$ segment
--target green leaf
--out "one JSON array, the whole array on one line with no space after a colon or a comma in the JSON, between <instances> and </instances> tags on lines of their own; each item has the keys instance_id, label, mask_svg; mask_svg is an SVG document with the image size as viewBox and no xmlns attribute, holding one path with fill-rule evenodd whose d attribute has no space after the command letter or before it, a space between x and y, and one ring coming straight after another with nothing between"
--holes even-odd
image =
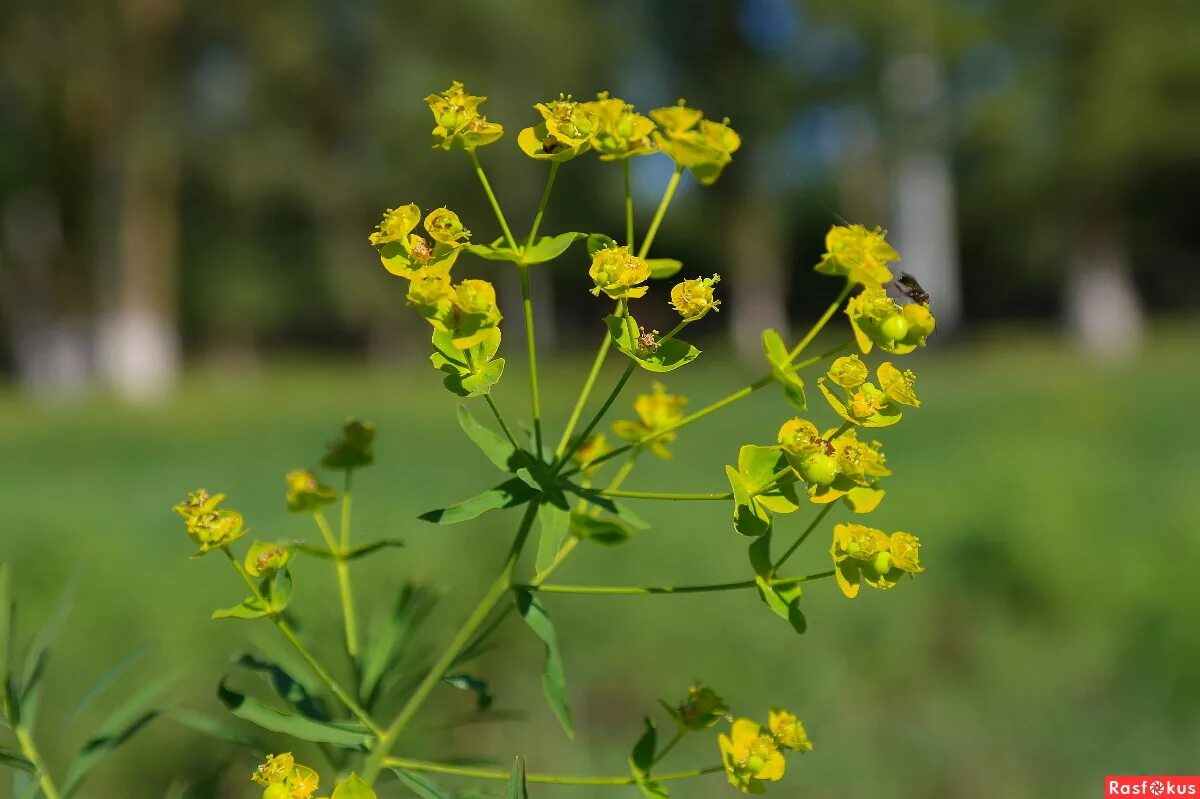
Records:
<instances>
[{"instance_id":1,"label":"green leaf","mask_svg":"<svg viewBox=\"0 0 1200 799\"><path fill-rule=\"evenodd\" d=\"M520 479L513 478L483 493L449 507L426 512L418 517L422 520L437 524L452 524L476 518L490 511L514 507L532 499L536 492Z\"/></svg>"},{"instance_id":2,"label":"green leaf","mask_svg":"<svg viewBox=\"0 0 1200 799\"><path fill-rule=\"evenodd\" d=\"M236 728L229 726L206 715L184 709L176 708L164 711L164 716L173 720L183 726L212 738L228 741L250 750L263 750L262 742Z\"/></svg>"},{"instance_id":3,"label":"green leaf","mask_svg":"<svg viewBox=\"0 0 1200 799\"><path fill-rule=\"evenodd\" d=\"M755 579L759 597L774 614L790 624L795 632L803 635L807 626L806 619L799 606L802 591L801 584L797 583L781 587L770 585L773 570L770 551L771 547L771 534L769 533L753 541L748 549L751 565L755 572Z\"/></svg>"},{"instance_id":4,"label":"green leaf","mask_svg":"<svg viewBox=\"0 0 1200 799\"><path fill-rule=\"evenodd\" d=\"M402 548L406 546L405 542L401 539L395 538L387 538L364 543L347 550L343 558L346 561L353 561L385 548ZM336 560L336 554L328 548L304 543L291 544L292 549L320 558L328 560Z\"/></svg>"},{"instance_id":5,"label":"green leaf","mask_svg":"<svg viewBox=\"0 0 1200 799\"><path fill-rule=\"evenodd\" d=\"M790 364L789 351L780 334L773 329L766 329L761 336L765 355L771 367L773 377L781 386L789 402L800 410L807 410L807 406L803 380L798 375L796 369Z\"/></svg>"},{"instance_id":6,"label":"green leaf","mask_svg":"<svg viewBox=\"0 0 1200 799\"><path fill-rule=\"evenodd\" d=\"M657 746L657 730L654 720L647 716L644 720L645 729L633 748L629 756L629 762L633 778L640 793L647 799L664 799L670 795L664 787L650 779L650 770L654 762Z\"/></svg>"},{"instance_id":7,"label":"green leaf","mask_svg":"<svg viewBox=\"0 0 1200 799\"><path fill-rule=\"evenodd\" d=\"M528 792L527 788L524 761L521 757L516 757L510 778L506 794L506 799L528 799Z\"/></svg>"},{"instance_id":8,"label":"green leaf","mask_svg":"<svg viewBox=\"0 0 1200 799\"><path fill-rule=\"evenodd\" d=\"M463 404L458 404L457 414L460 427L470 440L477 445L490 462L503 472L513 473L524 460L516 448L503 436L477 421Z\"/></svg>"},{"instance_id":9,"label":"green leaf","mask_svg":"<svg viewBox=\"0 0 1200 799\"><path fill-rule=\"evenodd\" d=\"M409 642L414 631L428 616L436 602L436 596L432 589L410 581L405 583L398 595L395 604L367 638L361 657L361 692L368 701L368 705L373 704L385 673L389 672L407 648L405 644Z\"/></svg>"},{"instance_id":10,"label":"green leaf","mask_svg":"<svg viewBox=\"0 0 1200 799\"><path fill-rule=\"evenodd\" d=\"M352 772L349 777L340 782L333 790L331 799L377 799L376 795L370 785Z\"/></svg>"},{"instance_id":11,"label":"green leaf","mask_svg":"<svg viewBox=\"0 0 1200 799\"><path fill-rule=\"evenodd\" d=\"M519 262L521 258L521 253L508 247L503 237L497 239L489 245L472 244L465 247L466 251L484 259L496 261L506 261Z\"/></svg>"},{"instance_id":12,"label":"green leaf","mask_svg":"<svg viewBox=\"0 0 1200 799\"><path fill-rule=\"evenodd\" d=\"M113 711L106 721L100 726L100 731L88 739L68 769L62 785L62 795L68 798L78 789L92 768L136 734L159 715L161 710L156 708L146 709L147 705L176 678L172 675L151 683L140 690Z\"/></svg>"},{"instance_id":13,"label":"green leaf","mask_svg":"<svg viewBox=\"0 0 1200 799\"><path fill-rule=\"evenodd\" d=\"M461 377L449 376L443 380L443 384L454 393L463 398L471 398L486 395L498 383L503 374L505 366L505 359L497 358L486 363L475 373Z\"/></svg>"},{"instance_id":14,"label":"green leaf","mask_svg":"<svg viewBox=\"0 0 1200 799\"><path fill-rule=\"evenodd\" d=\"M738 471L747 487L759 505L773 513L790 513L799 509L800 503L795 490L796 477L790 470L788 462L780 446L772 446L745 445L739 449L738 462ZM774 476L785 469L789 469L787 474L776 483Z\"/></svg>"},{"instance_id":15,"label":"green leaf","mask_svg":"<svg viewBox=\"0 0 1200 799\"><path fill-rule=\"evenodd\" d=\"M677 338L668 339L662 342L653 350L644 349L638 344L639 328L632 317L619 317L615 315L610 315L604 319L611 339L618 349L648 371L659 373L672 371L695 360L702 353L697 348Z\"/></svg>"},{"instance_id":16,"label":"green leaf","mask_svg":"<svg viewBox=\"0 0 1200 799\"><path fill-rule=\"evenodd\" d=\"M254 619L261 618L270 614L270 608L256 597L247 597L239 604L231 607L217 610L213 612L210 618L214 620L230 618L243 619Z\"/></svg>"},{"instance_id":17,"label":"green leaf","mask_svg":"<svg viewBox=\"0 0 1200 799\"><path fill-rule=\"evenodd\" d=\"M361 724L346 722L323 722L284 712L268 706L227 687L224 680L218 685L218 695L222 703L235 715L264 729L285 734L301 740L317 743L329 743L344 748L355 750L365 750L371 738L370 734Z\"/></svg>"},{"instance_id":18,"label":"green leaf","mask_svg":"<svg viewBox=\"0 0 1200 799\"><path fill-rule=\"evenodd\" d=\"M33 763L16 751L0 746L0 766L4 766L9 768L23 771L30 774L36 774L36 768Z\"/></svg>"},{"instance_id":19,"label":"green leaf","mask_svg":"<svg viewBox=\"0 0 1200 799\"><path fill-rule=\"evenodd\" d=\"M586 245L587 252L589 257L593 257L598 250L609 248L614 248L618 246L616 241L611 237L604 234L594 233L587 236Z\"/></svg>"},{"instance_id":20,"label":"green leaf","mask_svg":"<svg viewBox=\"0 0 1200 799\"><path fill-rule=\"evenodd\" d=\"M537 514L539 529L539 538L535 566L537 572L545 571L554 562L569 531L571 514L564 500L560 504L547 500L539 504ZM560 491L557 497L562 498Z\"/></svg>"},{"instance_id":21,"label":"green leaf","mask_svg":"<svg viewBox=\"0 0 1200 799\"><path fill-rule=\"evenodd\" d=\"M678 273L682 268L682 262L676 259L662 258L645 259L650 269L650 275L651 279L664 279L672 276Z\"/></svg>"},{"instance_id":22,"label":"green leaf","mask_svg":"<svg viewBox=\"0 0 1200 799\"><path fill-rule=\"evenodd\" d=\"M444 386L453 393L464 398L478 397L488 393L501 377L506 363L503 358L494 358L499 348L501 336L498 328L491 331L477 344L465 351L455 347L453 333L434 331L431 339L436 351L429 356L433 366L447 375L443 382Z\"/></svg>"},{"instance_id":23,"label":"green leaf","mask_svg":"<svg viewBox=\"0 0 1200 799\"><path fill-rule=\"evenodd\" d=\"M410 791L420 799L452 799L451 794L426 776L402 769L393 767L392 770L402 784Z\"/></svg>"},{"instance_id":24,"label":"green leaf","mask_svg":"<svg viewBox=\"0 0 1200 799\"><path fill-rule=\"evenodd\" d=\"M10 699L15 698L15 693L10 678L10 653L13 649L12 640L15 629L14 619L15 615L15 605L11 596L11 572L8 562L1 562L0 567L0 692L0 719L15 723L17 706L10 708Z\"/></svg>"},{"instance_id":25,"label":"green leaf","mask_svg":"<svg viewBox=\"0 0 1200 799\"><path fill-rule=\"evenodd\" d=\"M633 528L639 530L645 530L650 529L650 525L630 509L629 506L597 492L569 482L565 482L561 484L563 489L572 493L617 517Z\"/></svg>"},{"instance_id":26,"label":"green leaf","mask_svg":"<svg viewBox=\"0 0 1200 799\"><path fill-rule=\"evenodd\" d=\"M756 500L752 495L750 489L742 475L731 466L726 465L725 470L734 495L734 504L733 519L734 529L740 534L753 537L762 536L771 530L771 516Z\"/></svg>"},{"instance_id":27,"label":"green leaf","mask_svg":"<svg viewBox=\"0 0 1200 799\"><path fill-rule=\"evenodd\" d=\"M535 264L550 261L556 258L568 249L571 244L580 239L587 237L587 234L575 232L568 232L553 236L545 236L540 238L530 247L525 249L522 261L526 264Z\"/></svg>"},{"instance_id":28,"label":"green leaf","mask_svg":"<svg viewBox=\"0 0 1200 799\"><path fill-rule=\"evenodd\" d=\"M328 721L330 717L327 711L319 699L312 696L306 687L297 680L281 665L248 652L244 652L235 656L234 662L247 669L263 676L279 698L286 702L303 715L321 721Z\"/></svg>"},{"instance_id":29,"label":"green leaf","mask_svg":"<svg viewBox=\"0 0 1200 799\"><path fill-rule=\"evenodd\" d=\"M25 655L20 711L22 724L28 728L33 728L39 706L41 682L49 656L51 646L70 612L74 599L74 581L64 589L53 616L38 632Z\"/></svg>"},{"instance_id":30,"label":"green leaf","mask_svg":"<svg viewBox=\"0 0 1200 799\"><path fill-rule=\"evenodd\" d=\"M79 699L62 724L63 728L70 728L75 720L97 699L102 695L130 668L145 657L153 650L153 646L147 645L131 653L116 663L95 680L90 688Z\"/></svg>"},{"instance_id":31,"label":"green leaf","mask_svg":"<svg viewBox=\"0 0 1200 799\"><path fill-rule=\"evenodd\" d=\"M630 528L616 520L601 518L585 512L572 512L570 520L570 529L572 534L583 540L589 540L605 546L616 546L630 539L632 535Z\"/></svg>"},{"instance_id":32,"label":"green leaf","mask_svg":"<svg viewBox=\"0 0 1200 799\"><path fill-rule=\"evenodd\" d=\"M276 572L274 576L269 580L264 581L267 587L265 594L270 604L270 608L273 613L279 613L286 609L292 595L293 581L289 569L283 568Z\"/></svg>"},{"instance_id":33,"label":"green leaf","mask_svg":"<svg viewBox=\"0 0 1200 799\"><path fill-rule=\"evenodd\" d=\"M495 699L489 691L487 682L467 674L447 674L442 680L448 684L462 691L473 693L476 698L476 710L483 711L489 709Z\"/></svg>"},{"instance_id":34,"label":"green leaf","mask_svg":"<svg viewBox=\"0 0 1200 799\"><path fill-rule=\"evenodd\" d=\"M515 598L517 610L530 628L545 643L546 657L542 682L544 693L553 712L568 736L573 739L575 735L573 723L566 695L565 674L555 629L543 606L534 594L526 590L517 590Z\"/></svg>"}]
</instances>

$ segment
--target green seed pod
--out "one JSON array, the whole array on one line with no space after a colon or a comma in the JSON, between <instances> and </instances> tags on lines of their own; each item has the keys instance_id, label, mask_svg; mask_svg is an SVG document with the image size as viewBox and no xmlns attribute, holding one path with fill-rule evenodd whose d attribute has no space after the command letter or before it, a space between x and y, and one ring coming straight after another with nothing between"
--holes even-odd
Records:
<instances>
[{"instance_id":1,"label":"green seed pod","mask_svg":"<svg viewBox=\"0 0 1200 799\"><path fill-rule=\"evenodd\" d=\"M807 483L825 486L831 485L838 475L838 466L836 457L821 452L817 452L808 455L801 461L799 470L802 477Z\"/></svg>"},{"instance_id":2,"label":"green seed pod","mask_svg":"<svg viewBox=\"0 0 1200 799\"><path fill-rule=\"evenodd\" d=\"M876 554L872 562L873 569L881 576L888 574L891 570L892 566L892 558L890 552L884 551Z\"/></svg>"},{"instance_id":3,"label":"green seed pod","mask_svg":"<svg viewBox=\"0 0 1200 799\"><path fill-rule=\"evenodd\" d=\"M290 799L291 795L286 785L282 783L277 783L267 787L262 795L262 799Z\"/></svg>"},{"instance_id":4,"label":"green seed pod","mask_svg":"<svg viewBox=\"0 0 1200 799\"><path fill-rule=\"evenodd\" d=\"M910 326L907 320L903 314L898 313L891 315L882 321L879 326L880 332L884 338L893 341L903 341L908 334Z\"/></svg>"}]
</instances>

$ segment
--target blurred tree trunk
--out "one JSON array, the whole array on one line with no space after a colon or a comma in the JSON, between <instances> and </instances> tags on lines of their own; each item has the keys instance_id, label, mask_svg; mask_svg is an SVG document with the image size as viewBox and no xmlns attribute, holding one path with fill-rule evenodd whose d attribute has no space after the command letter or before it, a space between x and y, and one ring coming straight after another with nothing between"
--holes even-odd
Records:
<instances>
[{"instance_id":1,"label":"blurred tree trunk","mask_svg":"<svg viewBox=\"0 0 1200 799\"><path fill-rule=\"evenodd\" d=\"M745 192L740 201L735 203L729 224L730 248L733 264L722 276L730 282L730 321L735 349L741 357L749 359L762 358L761 332L767 328L775 328L786 335L788 322L786 310L787 280L782 243L779 203L772 201L772 196L763 191Z\"/></svg>"},{"instance_id":2,"label":"blurred tree trunk","mask_svg":"<svg viewBox=\"0 0 1200 799\"><path fill-rule=\"evenodd\" d=\"M1092 222L1082 228L1072 249L1064 290L1064 318L1071 338L1088 355L1097 360L1116 361L1129 359L1139 351L1144 337L1144 323L1142 310L1131 275L1131 266L1126 246L1115 225Z\"/></svg>"},{"instance_id":3,"label":"blurred tree trunk","mask_svg":"<svg viewBox=\"0 0 1200 799\"><path fill-rule=\"evenodd\" d=\"M884 85L898 131L895 150L892 155L892 176L894 242L903 257L901 269L912 273L931 295L940 335L952 333L961 322L962 308L954 179L948 156L949 111L946 104L944 70L941 61L929 52L911 51L893 58L887 67Z\"/></svg>"}]
</instances>

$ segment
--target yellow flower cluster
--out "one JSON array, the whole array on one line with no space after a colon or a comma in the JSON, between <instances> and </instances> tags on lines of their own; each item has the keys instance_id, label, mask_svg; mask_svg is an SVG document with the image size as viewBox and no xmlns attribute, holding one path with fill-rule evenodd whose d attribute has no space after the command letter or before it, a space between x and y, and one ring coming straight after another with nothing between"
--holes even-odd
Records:
<instances>
[{"instance_id":1,"label":"yellow flower cluster","mask_svg":"<svg viewBox=\"0 0 1200 799\"><path fill-rule=\"evenodd\" d=\"M264 788L263 799L310 799L318 788L319 776L314 769L296 763L291 752L278 755L268 755L266 762L260 765L251 776L251 780Z\"/></svg>"},{"instance_id":2,"label":"yellow flower cluster","mask_svg":"<svg viewBox=\"0 0 1200 799\"><path fill-rule=\"evenodd\" d=\"M878 227L871 231L861 224L832 226L826 237L826 251L815 270L823 274L847 277L851 282L867 286L879 286L894 280L888 265L900 259L899 253L885 240L886 231Z\"/></svg>"},{"instance_id":3,"label":"yellow flower cluster","mask_svg":"<svg viewBox=\"0 0 1200 799\"><path fill-rule=\"evenodd\" d=\"M732 161L732 154L740 148L741 138L729 125L728 118L719 123L706 119L700 110L687 107L684 100L680 100L677 105L653 110L649 114L659 127L654 136L655 144L674 161L679 169L689 169L701 185L710 185L716 181L725 167Z\"/></svg>"},{"instance_id":4,"label":"yellow flower cluster","mask_svg":"<svg viewBox=\"0 0 1200 799\"><path fill-rule=\"evenodd\" d=\"M174 506L173 510L185 518L187 534L200 547L200 554L204 554L214 549L227 546L244 536L248 531L244 526L243 515L236 511L218 507L226 496L222 494L211 495L204 489L199 489L188 494L186 499Z\"/></svg>"},{"instance_id":5,"label":"yellow flower cluster","mask_svg":"<svg viewBox=\"0 0 1200 799\"><path fill-rule=\"evenodd\" d=\"M288 509L295 512L314 512L336 500L337 494L334 489L319 482L314 472L308 469L297 469L288 472L285 477L286 487L286 500Z\"/></svg>"},{"instance_id":6,"label":"yellow flower cluster","mask_svg":"<svg viewBox=\"0 0 1200 799\"><path fill-rule=\"evenodd\" d=\"M591 465L594 461L611 451L606 435L602 433L594 433L582 441L572 454L572 460L585 474L589 474L596 468Z\"/></svg>"},{"instance_id":7,"label":"yellow flower cluster","mask_svg":"<svg viewBox=\"0 0 1200 799\"><path fill-rule=\"evenodd\" d=\"M687 397L668 394L665 385L657 381L652 384L652 393L639 395L635 398L634 409L638 417L638 421L618 420L612 424L613 431L620 438L636 445L645 439L673 426L683 419L683 409L687 402ZM669 459L673 456L668 446L676 439L676 433L668 432L657 437L648 444L650 451L657 456L664 459Z\"/></svg>"},{"instance_id":8,"label":"yellow flower cluster","mask_svg":"<svg viewBox=\"0 0 1200 799\"><path fill-rule=\"evenodd\" d=\"M807 485L807 494L812 502L822 504L844 498L853 510L860 513L870 512L883 500L884 490L875 487L878 480L893 473L886 466L880 443L859 441L853 428L841 432L831 429L820 433L814 424L802 418L792 418L779 429L778 440L794 472Z\"/></svg>"},{"instance_id":9,"label":"yellow flower cluster","mask_svg":"<svg viewBox=\"0 0 1200 799\"><path fill-rule=\"evenodd\" d=\"M596 286L590 292L597 297L602 292L612 299L635 299L645 295L649 289L642 284L650 278L650 269L645 260L634 255L627 246L601 248L594 253L588 273Z\"/></svg>"},{"instance_id":10,"label":"yellow flower cluster","mask_svg":"<svg viewBox=\"0 0 1200 799\"><path fill-rule=\"evenodd\" d=\"M818 380L818 387L834 411L851 424L867 427L886 427L898 422L902 414L899 405L919 407L920 403L914 389L916 375L910 370L901 371L889 362L882 363L875 372L880 386L867 381L867 369L856 354L839 358L833 364L825 377ZM844 399L838 397L829 386L830 381L843 389Z\"/></svg>"},{"instance_id":11,"label":"yellow flower cluster","mask_svg":"<svg viewBox=\"0 0 1200 799\"><path fill-rule=\"evenodd\" d=\"M687 279L674 286L670 293L671 299L670 304L685 321L695 321L703 317L711 310L718 310L722 301L714 299L714 287L720 280L720 275L714 274L712 278L703 278Z\"/></svg>"},{"instance_id":12,"label":"yellow flower cluster","mask_svg":"<svg viewBox=\"0 0 1200 799\"><path fill-rule=\"evenodd\" d=\"M839 587L848 598L857 597L862 581L873 588L886 589L893 588L904 574L916 574L924 571L919 562L919 538L906 532L894 532L889 536L879 530L858 524L840 524L835 526L832 546L830 551L835 567L835 574Z\"/></svg>"},{"instance_id":13,"label":"yellow flower cluster","mask_svg":"<svg viewBox=\"0 0 1200 799\"><path fill-rule=\"evenodd\" d=\"M810 752L812 745L802 724L793 713L774 707L769 713L767 729L752 720L743 718L734 721L729 734L720 734L718 740L726 775L731 785L748 794L760 794L765 792L764 782L781 780L786 770L785 751Z\"/></svg>"},{"instance_id":14,"label":"yellow flower cluster","mask_svg":"<svg viewBox=\"0 0 1200 799\"><path fill-rule=\"evenodd\" d=\"M434 140L434 147L446 150L471 150L498 140L503 134L503 126L489 121L478 110L487 97L467 95L462 82L454 81L449 89L439 94L432 94L425 98L437 125L432 132Z\"/></svg>"},{"instance_id":15,"label":"yellow flower cluster","mask_svg":"<svg viewBox=\"0 0 1200 799\"><path fill-rule=\"evenodd\" d=\"M898 304L881 285L868 285L862 292L849 300L845 312L849 319L859 348L864 354L869 353L876 344L887 353L898 355L906 354L925 344L926 339L935 330L935 320L928 306L921 303Z\"/></svg>"}]
</instances>

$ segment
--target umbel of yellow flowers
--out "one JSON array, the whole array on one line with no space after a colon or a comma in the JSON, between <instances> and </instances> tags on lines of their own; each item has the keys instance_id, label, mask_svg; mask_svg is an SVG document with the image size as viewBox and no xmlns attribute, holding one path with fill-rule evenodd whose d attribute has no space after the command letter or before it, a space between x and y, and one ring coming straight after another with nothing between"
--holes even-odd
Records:
<instances>
[{"instance_id":1,"label":"umbel of yellow flowers","mask_svg":"<svg viewBox=\"0 0 1200 799\"><path fill-rule=\"evenodd\" d=\"M657 381L652 384L652 393L638 395L635 399L634 408L638 421L619 420L612 423L612 430L620 438L631 443L635 443L654 435L673 426L683 419L683 409L688 401L686 397L667 393L665 385ZM655 455L667 461L673 456L668 446L676 439L676 433L668 432L658 436L644 445Z\"/></svg>"},{"instance_id":2,"label":"umbel of yellow flowers","mask_svg":"<svg viewBox=\"0 0 1200 799\"><path fill-rule=\"evenodd\" d=\"M262 799L322 799L314 796L319 784L319 775L313 768L296 763L291 752L278 755L268 755L267 760L257 768L249 779L264 788ZM376 799L376 795L367 782L353 773L348 777L340 781L330 794L329 799Z\"/></svg>"},{"instance_id":3,"label":"umbel of yellow flowers","mask_svg":"<svg viewBox=\"0 0 1200 799\"><path fill-rule=\"evenodd\" d=\"M781 780L786 770L785 751L809 752L813 747L802 724L794 714L778 708L772 708L769 713L767 730L752 720L743 718L734 721L728 735L723 733L719 735L718 742L726 775L731 785L744 793L755 794L765 793L764 782Z\"/></svg>"}]
</instances>

